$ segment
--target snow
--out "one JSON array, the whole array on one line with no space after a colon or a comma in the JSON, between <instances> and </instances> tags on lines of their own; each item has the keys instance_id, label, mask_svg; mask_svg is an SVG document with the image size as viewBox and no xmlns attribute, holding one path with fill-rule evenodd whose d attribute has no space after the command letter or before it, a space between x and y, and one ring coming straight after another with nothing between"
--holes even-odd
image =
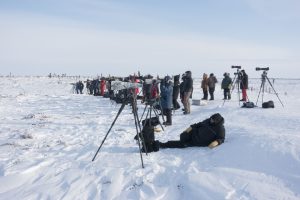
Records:
<instances>
[{"instance_id":1,"label":"snow","mask_svg":"<svg viewBox=\"0 0 300 200\"><path fill-rule=\"evenodd\" d=\"M73 94L71 84L79 80L74 78L22 77L0 77L0 125L0 199L151 199L213 199L290 199L300 199L300 107L300 80L292 80L276 79L273 85L284 107L280 103L269 84L264 96L264 101L273 100L275 104L275 109L261 109L262 98L258 98L258 107L250 109L240 107L237 95L233 94L231 101L226 101L223 106L222 91L218 83L215 94L215 101L210 101L198 106L193 105L191 115L183 115L181 111L176 111L173 116L173 126L164 127L165 130L156 134L156 139L163 141L179 139L179 134L191 124L201 121L218 112L225 118L226 138L225 143L216 148L196 147L181 149L162 149L147 155L143 154L144 168L142 168L138 145L133 138L136 133L133 115L129 106L122 111L94 162L92 159L117 114L120 106L105 98L92 96L85 94L81 95ZM260 79L250 79L248 92L249 98L256 103L260 86ZM194 99L200 99L202 95L199 79L195 79ZM145 106L138 101L139 115L143 112Z\"/></svg>"}]
</instances>

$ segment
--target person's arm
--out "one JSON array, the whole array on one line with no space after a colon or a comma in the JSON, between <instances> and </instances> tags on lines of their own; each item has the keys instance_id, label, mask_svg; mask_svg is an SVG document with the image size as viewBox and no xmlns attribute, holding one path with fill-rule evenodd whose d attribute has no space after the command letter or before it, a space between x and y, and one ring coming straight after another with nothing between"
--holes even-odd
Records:
<instances>
[{"instance_id":1,"label":"person's arm","mask_svg":"<svg viewBox=\"0 0 300 200\"><path fill-rule=\"evenodd\" d=\"M220 129L216 134L217 137L216 140L215 140L210 143L208 147L211 148L213 148L217 146L222 144L223 142L224 144L225 136L225 129L224 127Z\"/></svg>"}]
</instances>

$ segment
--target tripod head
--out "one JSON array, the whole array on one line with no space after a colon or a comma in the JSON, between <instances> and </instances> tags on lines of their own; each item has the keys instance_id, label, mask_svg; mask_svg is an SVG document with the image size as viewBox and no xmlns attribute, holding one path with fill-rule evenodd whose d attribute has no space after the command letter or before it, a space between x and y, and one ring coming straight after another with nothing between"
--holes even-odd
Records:
<instances>
[{"instance_id":1,"label":"tripod head","mask_svg":"<svg viewBox=\"0 0 300 200\"><path fill-rule=\"evenodd\" d=\"M257 72L258 71L263 70L263 72L261 76L261 79L263 83L266 81L267 76L267 72L269 69L269 67L263 68L257 67L255 68Z\"/></svg>"},{"instance_id":2,"label":"tripod head","mask_svg":"<svg viewBox=\"0 0 300 200\"><path fill-rule=\"evenodd\" d=\"M237 78L238 83L241 79L241 75L242 77L241 71L240 73L241 66L232 66L230 67L237 70L234 74L236 78L237 76Z\"/></svg>"},{"instance_id":3,"label":"tripod head","mask_svg":"<svg viewBox=\"0 0 300 200\"><path fill-rule=\"evenodd\" d=\"M261 76L261 79L264 83L266 81L267 75L267 71L264 70Z\"/></svg>"}]
</instances>

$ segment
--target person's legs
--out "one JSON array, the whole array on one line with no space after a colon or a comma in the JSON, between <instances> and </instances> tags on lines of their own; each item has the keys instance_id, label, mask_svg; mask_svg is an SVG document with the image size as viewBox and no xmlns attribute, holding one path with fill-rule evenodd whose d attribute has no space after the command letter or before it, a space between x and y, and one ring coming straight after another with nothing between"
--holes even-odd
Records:
<instances>
[{"instance_id":1,"label":"person's legs","mask_svg":"<svg viewBox=\"0 0 300 200\"><path fill-rule=\"evenodd\" d=\"M167 141L169 142L163 143L159 142L159 147L162 148L183 148L188 147L180 141Z\"/></svg>"},{"instance_id":2,"label":"person's legs","mask_svg":"<svg viewBox=\"0 0 300 200\"><path fill-rule=\"evenodd\" d=\"M164 110L166 114L166 122L162 123L165 125L172 125L172 110L170 109L164 109Z\"/></svg>"},{"instance_id":3,"label":"person's legs","mask_svg":"<svg viewBox=\"0 0 300 200\"><path fill-rule=\"evenodd\" d=\"M245 101L247 100L247 96L246 89L242 89L242 100Z\"/></svg>"},{"instance_id":4,"label":"person's legs","mask_svg":"<svg viewBox=\"0 0 300 200\"><path fill-rule=\"evenodd\" d=\"M223 92L224 96L224 100L227 99L227 90L225 88Z\"/></svg>"},{"instance_id":5,"label":"person's legs","mask_svg":"<svg viewBox=\"0 0 300 200\"><path fill-rule=\"evenodd\" d=\"M192 139L192 137L191 133L185 132L184 132L180 134L180 141L183 143L190 143Z\"/></svg>"},{"instance_id":6,"label":"person's legs","mask_svg":"<svg viewBox=\"0 0 300 200\"><path fill-rule=\"evenodd\" d=\"M209 88L210 100L214 100L214 88Z\"/></svg>"},{"instance_id":7,"label":"person's legs","mask_svg":"<svg viewBox=\"0 0 300 200\"><path fill-rule=\"evenodd\" d=\"M190 104L189 100L191 93L192 92L185 92L184 97L184 107L185 111L187 114L190 113Z\"/></svg>"}]
</instances>

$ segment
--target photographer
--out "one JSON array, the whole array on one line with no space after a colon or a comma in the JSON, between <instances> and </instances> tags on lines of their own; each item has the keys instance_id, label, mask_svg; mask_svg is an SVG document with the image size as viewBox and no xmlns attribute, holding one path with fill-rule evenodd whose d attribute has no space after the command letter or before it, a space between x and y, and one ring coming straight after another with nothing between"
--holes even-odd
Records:
<instances>
[{"instance_id":1,"label":"photographer","mask_svg":"<svg viewBox=\"0 0 300 200\"><path fill-rule=\"evenodd\" d=\"M242 91L242 97L241 101L247 101L247 94L246 90L248 89L248 76L245 71L246 70L241 70L241 72L239 76L240 76L240 88Z\"/></svg>"},{"instance_id":2,"label":"photographer","mask_svg":"<svg viewBox=\"0 0 300 200\"><path fill-rule=\"evenodd\" d=\"M203 91L203 96L202 100L207 100L208 98L208 76L205 72L203 75L203 79L201 83L201 87Z\"/></svg>"},{"instance_id":3,"label":"photographer","mask_svg":"<svg viewBox=\"0 0 300 200\"><path fill-rule=\"evenodd\" d=\"M162 123L165 125L172 125L172 101L173 91L173 87L170 76L165 76L160 85L161 95L160 100L161 100L162 114L166 115L166 122Z\"/></svg>"},{"instance_id":4,"label":"photographer","mask_svg":"<svg viewBox=\"0 0 300 200\"><path fill-rule=\"evenodd\" d=\"M186 71L185 74L183 89L184 94L183 98L184 110L186 110L182 113L185 114L190 114L190 104L189 100L192 94L193 90L193 82L192 75L191 71Z\"/></svg>"},{"instance_id":5,"label":"photographer","mask_svg":"<svg viewBox=\"0 0 300 200\"><path fill-rule=\"evenodd\" d=\"M223 75L224 75L224 77L221 84L221 87L224 91L224 99L222 100L226 100L226 99L230 100L231 98L230 89L232 84L232 80L229 75L230 74L225 72Z\"/></svg>"},{"instance_id":6,"label":"photographer","mask_svg":"<svg viewBox=\"0 0 300 200\"><path fill-rule=\"evenodd\" d=\"M179 81L180 75L175 75L177 76L174 76L173 94L173 109L176 110L180 108L180 105L177 100L179 95L180 89L180 83Z\"/></svg>"},{"instance_id":7,"label":"photographer","mask_svg":"<svg viewBox=\"0 0 300 200\"><path fill-rule=\"evenodd\" d=\"M199 146L203 147L208 146L209 148L213 148L223 143L225 139L225 135L224 118L218 113L217 113L208 118L201 122L192 125L182 133L180 135L180 140L178 141L169 141L165 143L159 142L159 147L162 148L183 148L195 146Z\"/></svg>"},{"instance_id":8,"label":"photographer","mask_svg":"<svg viewBox=\"0 0 300 200\"><path fill-rule=\"evenodd\" d=\"M215 85L218 81L217 80L213 73L211 73L208 79L208 83L210 98L209 100L214 100L214 97Z\"/></svg>"}]
</instances>

